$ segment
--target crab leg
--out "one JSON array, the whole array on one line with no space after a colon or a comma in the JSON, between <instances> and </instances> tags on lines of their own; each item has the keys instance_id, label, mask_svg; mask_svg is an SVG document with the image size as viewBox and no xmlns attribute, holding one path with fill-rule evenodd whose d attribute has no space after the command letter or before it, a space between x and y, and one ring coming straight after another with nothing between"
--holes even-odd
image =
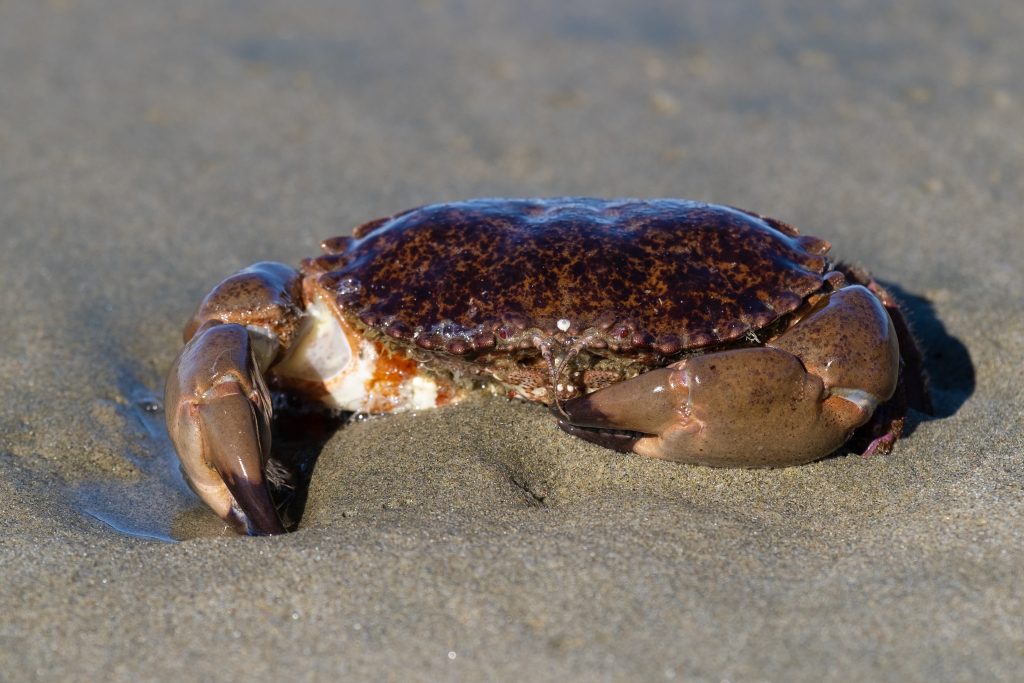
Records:
<instances>
[{"instance_id":1,"label":"crab leg","mask_svg":"<svg viewBox=\"0 0 1024 683\"><path fill-rule=\"evenodd\" d=\"M298 317L297 297L298 273L280 263L259 263L224 280L206 297L185 333L187 344L170 369L165 392L168 431L180 458L184 474L195 492L220 516L239 531L254 534L284 533L285 529L272 502L263 472L270 448L271 397L262 377L279 355L283 340L289 337Z\"/></svg>"},{"instance_id":2,"label":"crab leg","mask_svg":"<svg viewBox=\"0 0 1024 683\"><path fill-rule=\"evenodd\" d=\"M869 421L876 407L893 396L899 374L899 345L893 324L879 300L863 286L850 286L833 293L826 302L780 336L761 347L728 350L690 358L564 403L563 408L570 421L561 423L563 429L579 437L612 448L665 459L718 466L781 466L805 463L824 456L842 445L856 428ZM627 430L638 434L610 433L596 429Z\"/></svg>"}]
</instances>

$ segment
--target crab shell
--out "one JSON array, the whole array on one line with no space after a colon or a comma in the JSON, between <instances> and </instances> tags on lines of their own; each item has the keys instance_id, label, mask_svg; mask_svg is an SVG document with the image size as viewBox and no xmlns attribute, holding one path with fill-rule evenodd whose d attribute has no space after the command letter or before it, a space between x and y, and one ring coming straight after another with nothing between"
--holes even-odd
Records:
<instances>
[{"instance_id":1,"label":"crab shell","mask_svg":"<svg viewBox=\"0 0 1024 683\"><path fill-rule=\"evenodd\" d=\"M208 295L185 330L186 346L172 368L167 386L168 426L191 484L220 515L251 534L283 531L261 474L269 454L270 395L264 383L347 411L383 412L434 407L457 401L477 386L554 406L564 431L608 447L668 459L708 464L751 466L799 464L829 454L861 428L868 452L887 452L900 434L907 405L928 409L920 357L895 302L865 272L828 261L829 244L778 221L733 208L679 200L483 199L427 206L364 224L351 236L325 240L323 255L303 261L299 271L278 263L259 263L226 279Z\"/></svg>"},{"instance_id":2,"label":"crab shell","mask_svg":"<svg viewBox=\"0 0 1024 683\"><path fill-rule=\"evenodd\" d=\"M823 289L828 242L802 235L786 224L735 209L678 200L604 200L581 197L540 200L482 199L423 207L363 225L350 236L324 241L325 255L302 263L309 300L328 302L347 329L382 341L393 354L415 357L426 375L487 377L498 381L511 395L544 402L569 399L667 363L683 355L750 338L802 305L806 297ZM333 400L335 407L380 412L388 404L364 388L356 393L368 397L365 404ZM312 375L287 364L276 372L278 377Z\"/></svg>"}]
</instances>

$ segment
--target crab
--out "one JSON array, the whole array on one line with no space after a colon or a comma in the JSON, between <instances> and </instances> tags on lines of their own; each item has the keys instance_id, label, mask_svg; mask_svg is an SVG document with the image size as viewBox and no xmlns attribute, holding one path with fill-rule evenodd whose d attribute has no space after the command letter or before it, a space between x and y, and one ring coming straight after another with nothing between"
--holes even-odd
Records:
<instances>
[{"instance_id":1,"label":"crab","mask_svg":"<svg viewBox=\"0 0 1024 683\"><path fill-rule=\"evenodd\" d=\"M337 411L373 414L430 409L453 404L480 390L548 405L566 433L618 451L698 465L741 467L776 467L804 464L834 452L849 441L864 454L889 453L903 428L907 408L930 409L920 355L895 300L861 269L830 261L828 241L804 235L781 221L734 208L682 200L610 200L570 197L545 199L481 199L425 206L367 223L348 236L324 240L322 255L304 260L298 269L276 262L260 262L223 280L206 296L184 330L185 345L170 371L166 386L167 425L192 490L238 532L259 535L286 532L268 486L273 391Z\"/></svg>"}]
</instances>

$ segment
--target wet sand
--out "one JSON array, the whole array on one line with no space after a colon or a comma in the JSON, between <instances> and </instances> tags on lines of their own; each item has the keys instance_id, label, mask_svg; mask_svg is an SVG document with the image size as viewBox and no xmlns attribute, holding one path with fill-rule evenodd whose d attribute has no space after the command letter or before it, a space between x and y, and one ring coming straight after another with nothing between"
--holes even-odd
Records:
<instances>
[{"instance_id":1,"label":"wet sand","mask_svg":"<svg viewBox=\"0 0 1024 683\"><path fill-rule=\"evenodd\" d=\"M1024 9L1019 3L869 2L837 9L797 0L762 9L739 3L606 2L516 3L137 2L17 0L0 4L0 432L0 668L5 680L269 679L436 680L1013 680L1024 665L1024 423L1022 415L1024 196ZM868 267L904 301L926 354L938 415L911 414L909 436L887 457L843 454L803 467L771 471L713 470L623 457L564 436L542 408L486 397L443 411L358 422L314 438L318 458L300 531L279 538L236 538L200 506L181 481L162 425L162 377L180 345L180 327L198 300L220 277L259 259L295 262L362 221L423 203L477 196L565 195L686 197L737 205L775 216L834 243L834 252Z\"/></svg>"}]
</instances>

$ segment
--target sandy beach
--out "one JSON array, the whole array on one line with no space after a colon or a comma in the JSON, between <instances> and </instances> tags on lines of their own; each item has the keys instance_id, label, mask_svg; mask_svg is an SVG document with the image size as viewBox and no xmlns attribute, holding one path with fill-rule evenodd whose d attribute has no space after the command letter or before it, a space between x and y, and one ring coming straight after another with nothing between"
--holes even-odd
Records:
<instances>
[{"instance_id":1,"label":"sandy beach","mask_svg":"<svg viewBox=\"0 0 1024 683\"><path fill-rule=\"evenodd\" d=\"M1024 5L1013 0L822 3L789 0L765 6L734 2L420 2L12 0L0 3L0 311L0 680L640 681L1018 681L1024 668L1024 278L1024 79ZM324 427L302 443L317 459L300 529L284 537L241 538L226 529L183 484L163 424L163 378L181 345L181 327L205 292L225 275L261 259L295 263L364 221L422 204L478 196L682 196L771 214L832 243L834 254L867 267L902 301L924 351L937 414L910 413L907 435L890 455L867 458L845 452L802 468L722 471L622 456L565 436L542 407L483 396L452 408Z\"/></svg>"}]
</instances>

